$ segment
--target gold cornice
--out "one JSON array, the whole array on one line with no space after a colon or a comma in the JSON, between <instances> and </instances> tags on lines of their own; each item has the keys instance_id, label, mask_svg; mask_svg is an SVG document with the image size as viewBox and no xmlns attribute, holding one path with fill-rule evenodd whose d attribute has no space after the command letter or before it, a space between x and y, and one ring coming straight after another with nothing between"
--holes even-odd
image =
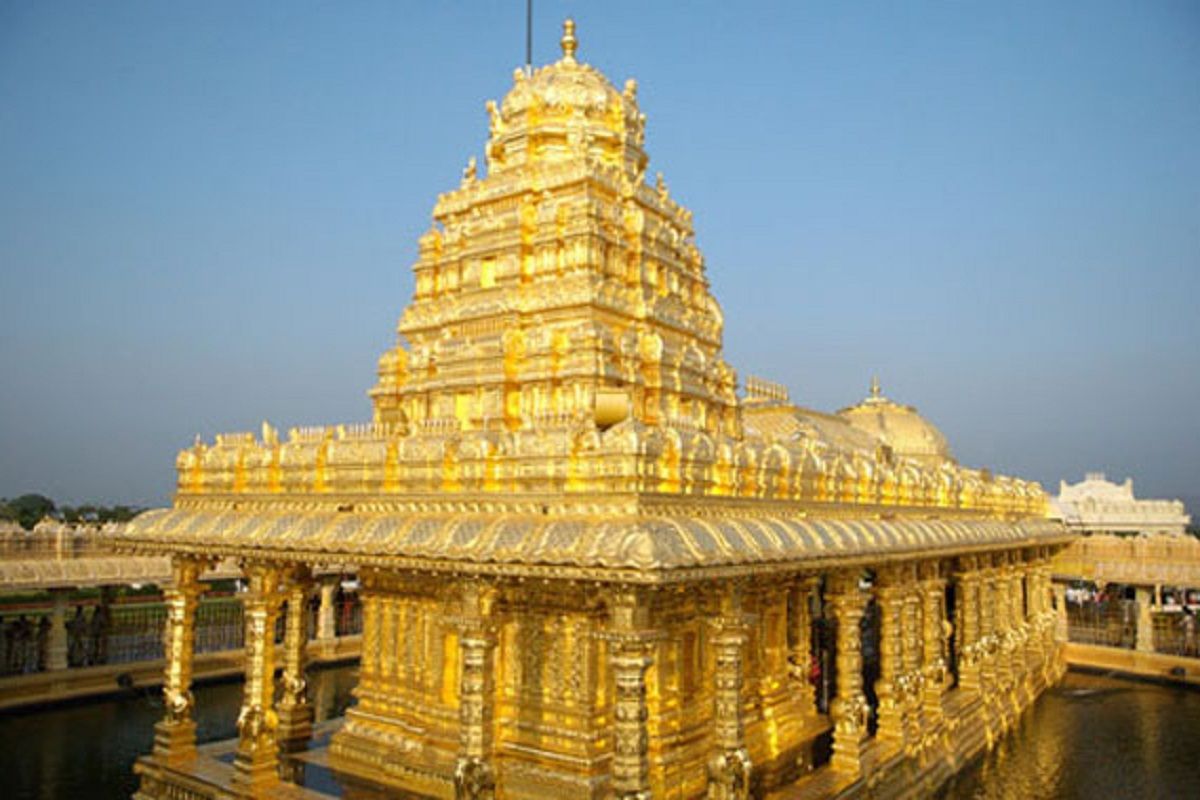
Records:
<instances>
[{"instance_id":1,"label":"gold cornice","mask_svg":"<svg viewBox=\"0 0 1200 800\"><path fill-rule=\"evenodd\" d=\"M210 555L233 555L422 569L443 568L504 574L511 570L587 575L590 579L627 580L635 574L650 582L703 575L817 568L832 562L882 562L890 559L1054 544L1072 539L1060 524L1046 520L892 520L723 516L568 516L449 513L401 514L324 511L215 511L164 509L142 514L125 529L114 545L136 552L202 551Z\"/></svg>"}]
</instances>

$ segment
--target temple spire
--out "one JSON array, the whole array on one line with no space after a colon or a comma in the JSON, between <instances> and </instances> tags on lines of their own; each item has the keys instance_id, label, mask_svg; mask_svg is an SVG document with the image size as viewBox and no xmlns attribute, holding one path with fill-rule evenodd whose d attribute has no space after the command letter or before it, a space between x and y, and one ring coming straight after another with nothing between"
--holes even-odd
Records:
<instances>
[{"instance_id":1,"label":"temple spire","mask_svg":"<svg viewBox=\"0 0 1200 800\"><path fill-rule=\"evenodd\" d=\"M870 387L870 399L874 400L878 400L882 398L880 383L877 376L872 376Z\"/></svg>"},{"instance_id":2,"label":"temple spire","mask_svg":"<svg viewBox=\"0 0 1200 800\"><path fill-rule=\"evenodd\" d=\"M575 24L572 18L567 18L563 24L563 35L560 42L562 49L564 61L575 62L575 54L578 42L575 36Z\"/></svg>"}]
</instances>

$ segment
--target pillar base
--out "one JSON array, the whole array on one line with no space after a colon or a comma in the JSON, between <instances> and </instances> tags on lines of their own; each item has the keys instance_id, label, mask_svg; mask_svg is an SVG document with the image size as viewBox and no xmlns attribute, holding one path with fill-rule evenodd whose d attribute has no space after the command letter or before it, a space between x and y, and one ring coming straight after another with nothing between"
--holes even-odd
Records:
<instances>
[{"instance_id":1,"label":"pillar base","mask_svg":"<svg viewBox=\"0 0 1200 800\"><path fill-rule=\"evenodd\" d=\"M280 707L277 712L278 716L278 726L276 730L276 737L281 751L285 753L293 753L307 749L312 736L313 729L314 711L309 703L287 707Z\"/></svg>"},{"instance_id":2,"label":"pillar base","mask_svg":"<svg viewBox=\"0 0 1200 800\"><path fill-rule=\"evenodd\" d=\"M264 747L253 753L238 752L234 760L234 772L232 787L236 794L252 795L262 788L280 782L279 767L279 759L274 751Z\"/></svg>"},{"instance_id":3,"label":"pillar base","mask_svg":"<svg viewBox=\"0 0 1200 800\"><path fill-rule=\"evenodd\" d=\"M890 749L898 750L904 748L906 722L902 701L897 698L881 697L877 711L877 719L876 740Z\"/></svg>"},{"instance_id":4,"label":"pillar base","mask_svg":"<svg viewBox=\"0 0 1200 800\"><path fill-rule=\"evenodd\" d=\"M830 762L831 768L836 772L847 777L856 779L862 775L863 762L867 744L866 740L852 742L835 742L833 746L833 752Z\"/></svg>"},{"instance_id":5,"label":"pillar base","mask_svg":"<svg viewBox=\"0 0 1200 800\"><path fill-rule=\"evenodd\" d=\"M196 724L192 719L174 721L161 720L154 726L154 741L153 750L154 754L168 759L194 756L196 738L195 734Z\"/></svg>"}]
</instances>

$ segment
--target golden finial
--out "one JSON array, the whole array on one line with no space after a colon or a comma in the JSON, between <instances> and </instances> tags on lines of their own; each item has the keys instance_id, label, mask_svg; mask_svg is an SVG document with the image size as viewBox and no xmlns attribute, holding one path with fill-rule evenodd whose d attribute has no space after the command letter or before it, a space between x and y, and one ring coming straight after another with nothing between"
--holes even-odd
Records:
<instances>
[{"instance_id":1,"label":"golden finial","mask_svg":"<svg viewBox=\"0 0 1200 800\"><path fill-rule=\"evenodd\" d=\"M575 36L575 24L573 19L567 18L563 24L563 35L560 43L562 48L564 60L571 62L575 62L575 54L578 42Z\"/></svg>"},{"instance_id":2,"label":"golden finial","mask_svg":"<svg viewBox=\"0 0 1200 800\"><path fill-rule=\"evenodd\" d=\"M878 400L882 398L880 384L877 376L872 376L870 387L870 398L874 400Z\"/></svg>"}]
</instances>

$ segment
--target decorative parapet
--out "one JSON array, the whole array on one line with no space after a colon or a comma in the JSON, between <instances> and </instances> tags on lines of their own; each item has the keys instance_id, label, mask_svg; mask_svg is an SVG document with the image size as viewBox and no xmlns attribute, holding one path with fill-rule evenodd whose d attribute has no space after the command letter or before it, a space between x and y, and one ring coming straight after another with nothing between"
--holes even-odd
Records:
<instances>
[{"instance_id":1,"label":"decorative parapet","mask_svg":"<svg viewBox=\"0 0 1200 800\"><path fill-rule=\"evenodd\" d=\"M1106 534L1097 534L1078 538L1056 556L1052 564L1053 573L1062 579L1078 578L1100 582L1149 586L1158 585L1200 587L1200 539L1186 534L1154 534L1131 537Z\"/></svg>"},{"instance_id":2,"label":"decorative parapet","mask_svg":"<svg viewBox=\"0 0 1200 800\"><path fill-rule=\"evenodd\" d=\"M548 411L535 414L536 426L521 431L463 430L457 419L425 420L415 433L380 424L293 429L285 443L272 436L222 435L212 446L200 442L179 454L179 502L190 504L276 496L282 502L298 495L332 496L495 495L608 492L772 499L828 507L924 509L935 515L950 511L1004 518L1042 517L1046 510L1046 496L1037 483L947 464L936 468L879 453L843 452L818 439L737 438L707 433L686 416L673 416L651 427L629 419L604 430L574 412Z\"/></svg>"}]
</instances>

